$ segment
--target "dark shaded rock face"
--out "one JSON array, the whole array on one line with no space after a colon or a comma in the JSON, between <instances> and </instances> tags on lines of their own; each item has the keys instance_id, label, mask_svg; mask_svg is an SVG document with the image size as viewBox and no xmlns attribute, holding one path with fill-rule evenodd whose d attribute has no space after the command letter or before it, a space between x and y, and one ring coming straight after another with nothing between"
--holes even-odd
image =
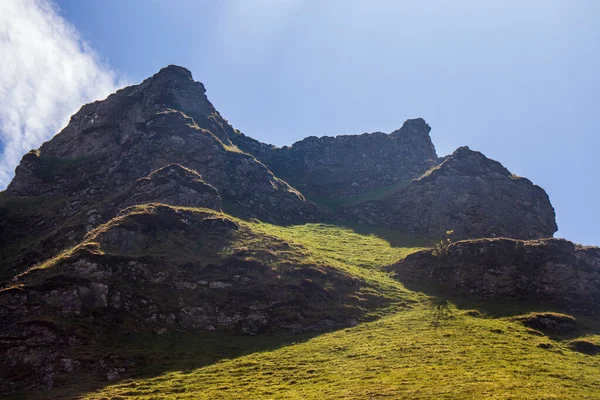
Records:
<instances>
[{"instance_id":1,"label":"dark shaded rock face","mask_svg":"<svg viewBox=\"0 0 600 400\"><path fill-rule=\"evenodd\" d=\"M488 237L504 237L526 239L551 237L557 229L554 210L545 191L524 178L514 176L499 163L465 147L461 147L419 178L414 180L406 187L380 200L361 203L344 209L345 216L364 222L429 237L438 238L444 236L447 230L454 230L453 237L457 239Z\"/></svg>"},{"instance_id":2,"label":"dark shaded rock face","mask_svg":"<svg viewBox=\"0 0 600 400\"><path fill-rule=\"evenodd\" d=\"M429 135L431 129L422 118L406 121L400 129L389 134L376 133L357 135L343 135L335 137L309 137L289 147L275 148L248 146L246 148L269 166L272 171L309 196L325 197L335 199L364 193L378 188L405 183L418 177L435 164L437 157L434 146Z\"/></svg>"},{"instance_id":3,"label":"dark shaded rock face","mask_svg":"<svg viewBox=\"0 0 600 400\"><path fill-rule=\"evenodd\" d=\"M479 240L459 241L449 246L442 254L436 255L431 251L423 251L412 254L390 268L395 272L398 280L422 287L439 288L461 296L493 300L500 299L521 300L554 304L590 314L598 314L600 310L600 248L579 246L563 239L549 239L526 241L507 239L477 239Z\"/></svg>"},{"instance_id":4,"label":"dark shaded rock face","mask_svg":"<svg viewBox=\"0 0 600 400\"><path fill-rule=\"evenodd\" d=\"M593 356L600 354L600 346L592 342L585 340L572 340L568 345L569 348L574 351Z\"/></svg>"}]
</instances>

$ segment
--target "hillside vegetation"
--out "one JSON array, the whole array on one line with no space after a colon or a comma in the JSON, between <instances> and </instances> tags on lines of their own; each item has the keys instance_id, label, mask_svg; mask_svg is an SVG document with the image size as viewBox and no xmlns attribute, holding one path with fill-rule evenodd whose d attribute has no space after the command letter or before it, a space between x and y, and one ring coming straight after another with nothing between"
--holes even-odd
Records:
<instances>
[{"instance_id":1,"label":"hillside vegetation","mask_svg":"<svg viewBox=\"0 0 600 400\"><path fill-rule=\"evenodd\" d=\"M218 343L196 337L179 337L180 345L160 338L153 341L153 355L169 372L128 379L95 392L87 393L84 398L93 399L134 397L143 399L162 398L182 399L247 398L279 398L283 399L326 398L353 399L376 398L405 398L454 399L458 398L523 399L579 399L600 397L600 383L599 378L600 358L570 351L567 340L553 340L535 333L508 318L476 317L450 306L443 317L432 307L421 305L409 311L399 312L376 321L311 338L298 337L296 341L282 347L243 355L225 354L226 358L219 359L219 352L227 348L229 337ZM139 345L128 348L132 353L145 352L147 347ZM257 342L271 341L276 342L276 338L257 338ZM596 335L586 339L599 342L600 336ZM195 368L195 363L206 364Z\"/></svg>"},{"instance_id":2,"label":"hillside vegetation","mask_svg":"<svg viewBox=\"0 0 600 400\"><path fill-rule=\"evenodd\" d=\"M376 310L365 307L366 318L356 326L321 334L311 333L297 335L281 332L249 337L226 333L184 333L115 335L98 344L97 351L137 360L140 367L130 376L109 384L82 377L81 382L60 388L40 397L104 399L133 398L211 399L218 398L432 398L522 398L535 399L594 398L600 396L600 358L574 351L571 343L576 340L600 345L598 325L589 319L579 318L577 331L564 335L554 335L525 327L516 316L532 310L525 305L478 304L462 301L457 306L449 301L408 290L383 268L419 248L394 246L380 237L358 233L352 229L322 224L311 224L282 227L255 221L232 220L254 232L236 245L250 249L261 247L261 242L278 239L300 249L303 263L327 264L368 283L371 291L390 300Z\"/></svg>"}]
</instances>

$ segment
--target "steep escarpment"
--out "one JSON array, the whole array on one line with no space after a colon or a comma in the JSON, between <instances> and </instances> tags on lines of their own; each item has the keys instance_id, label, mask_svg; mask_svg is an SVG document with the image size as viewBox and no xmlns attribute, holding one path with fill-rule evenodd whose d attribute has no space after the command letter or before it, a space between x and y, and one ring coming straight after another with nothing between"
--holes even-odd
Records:
<instances>
[{"instance_id":1,"label":"steep escarpment","mask_svg":"<svg viewBox=\"0 0 600 400\"><path fill-rule=\"evenodd\" d=\"M428 237L441 238L447 231L453 230L453 238L505 237L527 239L551 237L557 229L554 210L545 191L527 179L515 176L496 161L489 159L479 152L473 151L466 147L461 147L422 176L412 181L404 188L380 200L368 201L352 206L346 207L343 212L350 218L363 222L400 230Z\"/></svg>"},{"instance_id":2,"label":"steep escarpment","mask_svg":"<svg viewBox=\"0 0 600 400\"><path fill-rule=\"evenodd\" d=\"M161 202L168 198L180 205L222 206L236 215L284 224L315 220L317 209L298 192L250 155L241 151L230 142L228 133L233 130L214 109L206 97L203 85L193 80L188 70L170 65L140 84L122 89L105 100L86 105L72 117L67 127L39 149L26 154L17 169L15 177L2 196L0 212L7 217L0 226L0 237L5 245L0 270L18 271L30 264L47 258L69 245L77 243L89 229L117 215L122 206L151 201ZM177 181L161 189L150 181L134 183L144 177L153 177L170 164L176 164L196 175L170 176ZM59 204L55 211L38 216L16 216L13 205L34 198L38 203ZM210 191L220 199L206 203L200 199L192 199L199 180L214 189ZM166 192L172 188L183 193Z\"/></svg>"},{"instance_id":3,"label":"steep escarpment","mask_svg":"<svg viewBox=\"0 0 600 400\"><path fill-rule=\"evenodd\" d=\"M597 315L600 311L600 248L576 245L563 239L548 239L525 241L501 238L460 241L436 251L427 250L410 255L390 268L395 272L397 278L403 282L432 290L437 288L459 296L490 300L504 300L557 305L579 312L585 312Z\"/></svg>"},{"instance_id":4,"label":"steep escarpment","mask_svg":"<svg viewBox=\"0 0 600 400\"><path fill-rule=\"evenodd\" d=\"M71 195L82 193L88 198L101 196L172 163L177 163L196 172L217 189L225 201L231 204L234 211L267 220L277 218L272 211L273 205L283 210L279 217L304 220L298 213L309 209L301 195L284 182L276 178L266 167L232 145L223 127L233 130L216 112L204 94L205 88L198 82L194 82L189 71L180 67L170 66L138 85L125 88L110 96L106 100L86 105L72 117L68 126L50 141L26 155L16 170L16 176L5 191L8 196L51 196L58 193ZM294 210L285 210L287 203Z\"/></svg>"},{"instance_id":5,"label":"steep escarpment","mask_svg":"<svg viewBox=\"0 0 600 400\"><path fill-rule=\"evenodd\" d=\"M461 147L449 156L438 158L429 134L430 128L422 118L406 121L400 129L388 135L382 133L318 138L309 137L289 147L277 148L259 143L241 134L236 135L234 139L240 147L253 154L309 198L333 210L336 217L431 238L440 238L449 230L454 230L454 238L505 237L528 239L551 237L557 229L553 208L545 191L524 178L515 176L499 163L465 147Z\"/></svg>"}]
</instances>

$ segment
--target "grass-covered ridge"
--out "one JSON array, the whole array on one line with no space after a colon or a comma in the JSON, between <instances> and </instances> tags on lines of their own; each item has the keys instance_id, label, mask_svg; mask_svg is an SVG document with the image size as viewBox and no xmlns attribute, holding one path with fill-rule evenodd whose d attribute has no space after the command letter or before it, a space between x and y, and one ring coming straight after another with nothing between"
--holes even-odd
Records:
<instances>
[{"instance_id":1,"label":"grass-covered ridge","mask_svg":"<svg viewBox=\"0 0 600 400\"><path fill-rule=\"evenodd\" d=\"M405 289L383 268L424 247L421 242L402 237L393 246L386 240L377 235L357 233L358 229L316 223L283 227L254 220L243 220L221 212L203 208L177 207L158 204L149 204L130 207L118 216L88 233L83 242L62 252L51 259L33 266L19 277L26 278L35 274L34 280L42 279L48 274L63 273L63 269L55 269L64 262L78 253L87 252L94 255L131 258L154 257L163 261L174 267L199 260L204 264L231 256L240 257L248 261L267 262L275 268L292 265L298 266L309 265L319 268L331 269L363 281L392 301L402 301L409 297L414 300L420 297ZM231 231L228 237L217 236L201 237L184 237L178 229L170 226L177 219L195 218L227 221L242 228ZM130 246L124 249L114 245L111 240L103 240L111 231L131 229L152 232L150 236L155 238L154 242L142 246ZM167 216L161 215L167 210Z\"/></svg>"}]
</instances>

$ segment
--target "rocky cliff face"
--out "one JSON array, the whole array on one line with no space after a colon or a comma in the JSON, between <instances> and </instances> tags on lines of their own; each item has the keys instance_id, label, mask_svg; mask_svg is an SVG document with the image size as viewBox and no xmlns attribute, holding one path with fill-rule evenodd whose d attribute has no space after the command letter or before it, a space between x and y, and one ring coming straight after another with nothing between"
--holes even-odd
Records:
<instances>
[{"instance_id":1,"label":"rocky cliff face","mask_svg":"<svg viewBox=\"0 0 600 400\"><path fill-rule=\"evenodd\" d=\"M479 239L457 242L437 253L430 250L414 253L391 267L400 281L431 290L440 289L458 296L490 300L526 301L530 303L552 304L568 308L577 312L600 313L600 248L580 246L563 239L549 239L526 241L507 239Z\"/></svg>"},{"instance_id":2,"label":"rocky cliff face","mask_svg":"<svg viewBox=\"0 0 600 400\"><path fill-rule=\"evenodd\" d=\"M215 187L224 201L230 204L233 211L244 215L283 223L308 220L313 210L298 192L272 174L266 167L232 145L227 133L234 130L218 114L205 96L203 84L193 81L190 72L181 67L169 66L139 85L125 88L110 96L106 100L86 105L72 117L68 126L38 150L28 153L16 170L16 176L5 191L8 196L41 196L64 195L84 197L86 201L92 201L172 163L177 163L200 174L206 182Z\"/></svg>"},{"instance_id":3,"label":"rocky cliff face","mask_svg":"<svg viewBox=\"0 0 600 400\"><path fill-rule=\"evenodd\" d=\"M341 219L346 219L430 238L440 238L449 230L454 230L454 238L505 237L528 239L551 237L557 229L553 208L545 191L524 178L513 175L499 163L465 147L461 147L449 156L438 159L429 134L430 128L422 118L406 121L400 129L388 135L381 133L331 137L309 137L289 147L277 148L259 143L239 133L232 140L266 164L273 171L320 204L334 208L334 215Z\"/></svg>"},{"instance_id":4,"label":"rocky cliff face","mask_svg":"<svg viewBox=\"0 0 600 400\"><path fill-rule=\"evenodd\" d=\"M278 148L252 145L242 142L241 146L254 154L279 176L310 197L334 199L341 199L393 185L407 183L421 175L435 164L437 157L434 146L429 135L431 129L422 118L406 120L402 127L390 134L376 133L357 135L343 135L335 137L309 137L288 147Z\"/></svg>"},{"instance_id":5,"label":"rocky cliff face","mask_svg":"<svg viewBox=\"0 0 600 400\"><path fill-rule=\"evenodd\" d=\"M39 202L61 202L55 211L35 218L12 218L10 206L0 210L9 216L0 226L0 239L7 244L13 243L19 254L6 254L3 261L11 265L0 265L0 270L18 271L29 264L40 261L79 241L89 229L116 216L122 206L151 201L217 207L221 204L229 211L237 215L283 224L314 221L318 210L298 192L250 155L241 151L230 142L229 137L234 131L214 109L206 97L203 85L193 80L189 71L181 67L169 66L140 84L122 89L105 100L86 105L72 117L67 127L39 149L26 154L16 170L16 176L2 195L4 204L19 202L34 198ZM39 244L19 245L19 238L26 238L30 241L37 238ZM163 169L172 164L179 165L179 172ZM219 200L203 201L208 192ZM202 189L197 182L205 183Z\"/></svg>"},{"instance_id":6,"label":"rocky cliff face","mask_svg":"<svg viewBox=\"0 0 600 400\"><path fill-rule=\"evenodd\" d=\"M438 238L444 236L447 230L454 230L453 238L503 237L529 239L551 237L557 229L554 210L545 191L524 178L513 175L499 163L465 147L461 147L419 178L412 181L404 188L380 200L364 202L344 209L344 213L349 217L363 222L400 230L428 237Z\"/></svg>"},{"instance_id":7,"label":"rocky cliff face","mask_svg":"<svg viewBox=\"0 0 600 400\"><path fill-rule=\"evenodd\" d=\"M347 219L436 239L453 229L455 238L508 237L528 239L552 236L556 229L553 209L544 191L524 178L515 177L498 163L464 147L444 159L438 159L429 134L430 128L423 119L407 120L400 129L388 135L382 133L305 139L289 147L278 148L258 142L234 129L217 112L207 98L202 84L193 80L189 70L170 65L140 84L122 89L105 100L86 105L72 117L68 126L51 140L24 156L8 189L0 195L0 239L4 245L0 252L0 281L9 278L32 264L42 261L79 242L90 229L115 217L123 207L151 202L224 209L234 215L282 224L289 224L323 220ZM318 208L299 192L324 204L335 205L334 209Z\"/></svg>"}]
</instances>

